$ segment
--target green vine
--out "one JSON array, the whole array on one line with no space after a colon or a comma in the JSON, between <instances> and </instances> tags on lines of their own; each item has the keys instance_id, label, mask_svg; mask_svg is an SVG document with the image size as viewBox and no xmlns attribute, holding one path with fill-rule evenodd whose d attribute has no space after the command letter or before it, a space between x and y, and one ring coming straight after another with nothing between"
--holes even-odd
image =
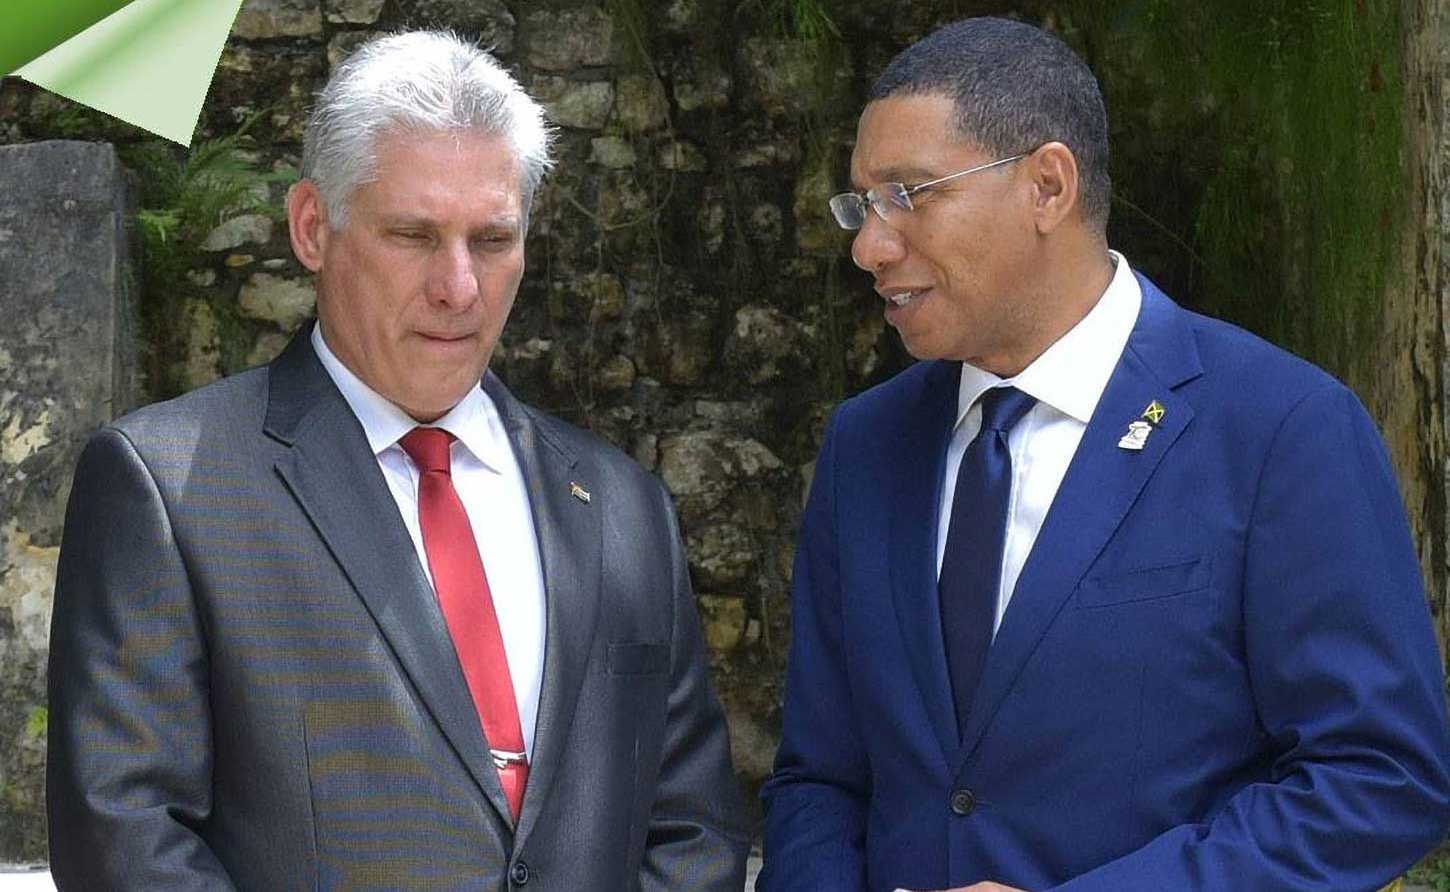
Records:
<instances>
[{"instance_id":1,"label":"green vine","mask_svg":"<svg viewBox=\"0 0 1450 892\"><path fill-rule=\"evenodd\" d=\"M650 45L649 12L642 0L606 0L605 9L612 23L624 35L623 54L624 67L647 72L656 73Z\"/></svg>"},{"instance_id":2,"label":"green vine","mask_svg":"<svg viewBox=\"0 0 1450 892\"><path fill-rule=\"evenodd\" d=\"M829 43L841 41L841 33L832 16L819 0L756 0L755 5L762 9L765 18L770 21L775 33L781 36L801 41L808 45L824 46Z\"/></svg>"},{"instance_id":3,"label":"green vine","mask_svg":"<svg viewBox=\"0 0 1450 892\"><path fill-rule=\"evenodd\" d=\"M855 98L850 87L848 50L840 28L822 0L757 0L749 5L765 33L789 45L789 53L803 61L809 72L801 97L804 107L798 119L798 142L801 160L794 217L802 246L808 253L818 253L820 274L814 287L820 334L816 359L824 396L836 401L846 395L846 343L851 323L841 315L848 302L840 270L843 240L826 207L826 195L845 179L844 123L853 118Z\"/></svg>"}]
</instances>

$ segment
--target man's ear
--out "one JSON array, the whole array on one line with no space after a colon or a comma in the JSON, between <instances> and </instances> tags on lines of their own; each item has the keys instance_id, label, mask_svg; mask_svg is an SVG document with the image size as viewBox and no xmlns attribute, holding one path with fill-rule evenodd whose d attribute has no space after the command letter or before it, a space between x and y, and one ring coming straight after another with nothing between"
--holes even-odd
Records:
<instances>
[{"instance_id":1,"label":"man's ear","mask_svg":"<svg viewBox=\"0 0 1450 892\"><path fill-rule=\"evenodd\" d=\"M331 234L325 206L317 185L309 179L302 179L289 190L287 201L287 211L290 240L295 256L309 270L315 273L321 270L328 240Z\"/></svg>"},{"instance_id":2,"label":"man's ear","mask_svg":"<svg viewBox=\"0 0 1450 892\"><path fill-rule=\"evenodd\" d=\"M1080 182L1077 161L1071 150L1063 143L1054 141L1045 144L1029 155L1023 162L1028 168L1033 184L1033 208L1035 224L1039 234L1045 235L1057 229L1064 221L1079 215Z\"/></svg>"}]
</instances>

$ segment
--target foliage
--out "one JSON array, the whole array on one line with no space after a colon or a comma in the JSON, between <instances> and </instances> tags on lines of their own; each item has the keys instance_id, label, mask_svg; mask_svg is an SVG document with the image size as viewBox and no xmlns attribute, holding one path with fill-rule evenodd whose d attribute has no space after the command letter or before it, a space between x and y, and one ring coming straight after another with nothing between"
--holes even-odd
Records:
<instances>
[{"instance_id":1,"label":"foliage","mask_svg":"<svg viewBox=\"0 0 1450 892\"><path fill-rule=\"evenodd\" d=\"M757 0L757 4L764 5L767 17L772 20L775 31L779 34L810 44L818 45L839 41L842 34L830 14L819 0Z\"/></svg>"},{"instance_id":2,"label":"foliage","mask_svg":"<svg viewBox=\"0 0 1450 892\"><path fill-rule=\"evenodd\" d=\"M296 172L290 169L262 170L253 156L249 127L259 118L255 115L233 134L201 143L185 154L163 143L147 142L117 148L124 162L139 177L141 210L135 216L143 245L143 280L142 321L149 335L146 339L150 352L146 361L148 391L154 400L177 394L182 389L168 365L168 357L182 355L177 347L183 336L182 308L186 299L199 291L187 277L203 260L201 246L211 231L227 220L244 214L262 214L280 219L280 207L272 198L272 184L295 180ZM222 325L230 321L226 313L218 313Z\"/></svg>"},{"instance_id":3,"label":"foliage","mask_svg":"<svg viewBox=\"0 0 1450 892\"><path fill-rule=\"evenodd\" d=\"M1225 0L1212 4L1185 4L1164 0L1119 0L1107 7L1095 2L1080 16L1104 56L1130 59L1132 66L1153 71L1150 96L1133 98L1149 106L1148 124L1161 121L1199 137L1185 149L1203 184L1191 232L1184 234L1205 274L1206 307L1345 374L1359 353L1355 336L1374 329L1378 300L1394 269L1407 179L1401 120L1403 115L1399 4L1361 0ZM1153 140L1153 134L1135 133L1133 139Z\"/></svg>"},{"instance_id":4,"label":"foliage","mask_svg":"<svg viewBox=\"0 0 1450 892\"><path fill-rule=\"evenodd\" d=\"M93 141L99 139L116 142L132 141L141 131L133 125L105 113L49 91L40 90L31 102L29 127L34 137Z\"/></svg>"},{"instance_id":5,"label":"foliage","mask_svg":"<svg viewBox=\"0 0 1450 892\"><path fill-rule=\"evenodd\" d=\"M50 113L46 126L57 136L71 139L82 138L92 135L98 129L96 123L99 113L79 103L55 100L55 110Z\"/></svg>"},{"instance_id":6,"label":"foliage","mask_svg":"<svg viewBox=\"0 0 1450 892\"><path fill-rule=\"evenodd\" d=\"M150 142L122 156L143 178L142 210L138 216L148 243L148 262L153 249L160 246L195 252L210 231L225 220L243 214L267 214L278 218L280 212L271 200L269 184L295 179L295 170L262 172L248 151L251 144L246 132L251 120L235 134L201 143L182 159Z\"/></svg>"},{"instance_id":7,"label":"foliage","mask_svg":"<svg viewBox=\"0 0 1450 892\"><path fill-rule=\"evenodd\" d=\"M1409 882L1428 887L1436 892L1450 892L1450 854L1428 858L1409 872L1406 878Z\"/></svg>"},{"instance_id":8,"label":"foliage","mask_svg":"<svg viewBox=\"0 0 1450 892\"><path fill-rule=\"evenodd\" d=\"M792 43L795 51L812 64L816 77L815 88L809 98L813 106L823 112L834 110L844 85L835 77L836 69L844 58L844 43L841 31L821 0L752 0L744 8L756 16L765 33Z\"/></svg>"}]
</instances>

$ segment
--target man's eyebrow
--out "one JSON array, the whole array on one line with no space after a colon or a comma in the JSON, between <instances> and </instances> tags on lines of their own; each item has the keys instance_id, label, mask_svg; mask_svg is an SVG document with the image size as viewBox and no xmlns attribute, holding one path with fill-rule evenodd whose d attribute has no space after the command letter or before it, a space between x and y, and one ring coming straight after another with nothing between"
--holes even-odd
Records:
<instances>
[{"instance_id":1,"label":"man's eyebrow","mask_svg":"<svg viewBox=\"0 0 1450 892\"><path fill-rule=\"evenodd\" d=\"M407 215L385 215L382 219L383 225L387 228L430 228L435 225L433 220L425 216Z\"/></svg>"},{"instance_id":2,"label":"man's eyebrow","mask_svg":"<svg viewBox=\"0 0 1450 892\"><path fill-rule=\"evenodd\" d=\"M385 228L431 229L437 227L437 221L430 217L423 215L398 214L382 216L382 223ZM500 214L481 221L476 228L480 230L507 229L518 229L521 225L521 217L511 214Z\"/></svg>"},{"instance_id":3,"label":"man's eyebrow","mask_svg":"<svg viewBox=\"0 0 1450 892\"><path fill-rule=\"evenodd\" d=\"M900 182L907 185L923 182L933 179L940 175L932 171L917 167L890 167L877 172L873 172L875 182ZM854 192L861 192L865 191L857 177L853 174L849 182Z\"/></svg>"},{"instance_id":4,"label":"man's eyebrow","mask_svg":"<svg viewBox=\"0 0 1450 892\"><path fill-rule=\"evenodd\" d=\"M938 174L933 171L918 167L894 167L881 171L880 176L880 181L887 182L901 182L909 185L918 182L922 182L936 178Z\"/></svg>"},{"instance_id":5,"label":"man's eyebrow","mask_svg":"<svg viewBox=\"0 0 1450 892\"><path fill-rule=\"evenodd\" d=\"M492 216L482 222L481 229L520 229L522 221L520 216L510 214Z\"/></svg>"}]
</instances>

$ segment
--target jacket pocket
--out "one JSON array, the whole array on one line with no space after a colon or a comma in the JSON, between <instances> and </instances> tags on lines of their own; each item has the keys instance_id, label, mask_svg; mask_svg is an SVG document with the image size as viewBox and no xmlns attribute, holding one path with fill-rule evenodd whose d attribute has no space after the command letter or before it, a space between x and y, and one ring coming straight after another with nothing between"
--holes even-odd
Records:
<instances>
[{"instance_id":1,"label":"jacket pocket","mask_svg":"<svg viewBox=\"0 0 1450 892\"><path fill-rule=\"evenodd\" d=\"M1102 607L1126 603L1148 601L1193 593L1209 588L1211 560L1202 556L1189 559L1130 570L1102 574L1085 579L1079 586L1077 598L1079 607L1087 608Z\"/></svg>"},{"instance_id":2,"label":"jacket pocket","mask_svg":"<svg viewBox=\"0 0 1450 892\"><path fill-rule=\"evenodd\" d=\"M631 643L610 643L607 652L607 663L609 674L623 676L659 675L667 671L669 660L669 646L663 643Z\"/></svg>"}]
</instances>

